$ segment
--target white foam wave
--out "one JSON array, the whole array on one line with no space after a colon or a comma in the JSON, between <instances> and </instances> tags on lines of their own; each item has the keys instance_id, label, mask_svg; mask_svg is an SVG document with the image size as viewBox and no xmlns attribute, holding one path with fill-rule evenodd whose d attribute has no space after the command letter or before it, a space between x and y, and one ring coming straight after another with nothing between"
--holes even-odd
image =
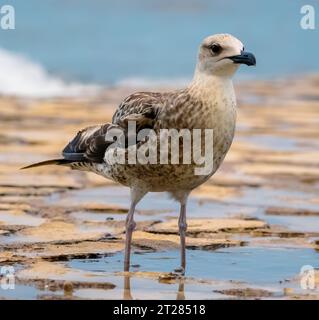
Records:
<instances>
[{"instance_id":1,"label":"white foam wave","mask_svg":"<svg viewBox=\"0 0 319 320\"><path fill-rule=\"evenodd\" d=\"M87 85L75 82L68 83L57 77L51 75L40 65L18 54L0 48L0 94L14 96L32 97L36 98L49 97L72 97L82 95L93 95L99 93L100 87L96 85Z\"/></svg>"},{"instance_id":2,"label":"white foam wave","mask_svg":"<svg viewBox=\"0 0 319 320\"><path fill-rule=\"evenodd\" d=\"M157 87L164 88L181 88L187 86L189 83L191 79L187 78L182 78L164 79L166 78L159 79L143 77L129 77L116 82L116 85L120 87L142 88L159 88Z\"/></svg>"}]
</instances>

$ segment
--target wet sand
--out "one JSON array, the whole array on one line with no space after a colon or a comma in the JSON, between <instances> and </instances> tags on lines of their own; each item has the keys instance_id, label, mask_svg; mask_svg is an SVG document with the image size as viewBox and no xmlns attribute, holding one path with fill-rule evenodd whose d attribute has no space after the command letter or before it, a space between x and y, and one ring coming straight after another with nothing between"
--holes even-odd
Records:
<instances>
[{"instance_id":1,"label":"wet sand","mask_svg":"<svg viewBox=\"0 0 319 320\"><path fill-rule=\"evenodd\" d=\"M58 157L61 149L80 128L110 120L115 107L133 88L115 88L106 90L103 95L93 99L53 99L31 100L2 97L0 103L0 265L15 267L15 290L0 289L0 299L198 299L319 299L319 275L316 270L316 290L303 289L300 284L300 271L304 264L319 268L319 76L312 76L296 80L284 80L272 82L247 82L237 87L239 105L236 137L223 165L215 176L192 193L188 208L187 269L185 279L172 272L179 264L179 239L176 226L178 206L164 194L149 194L139 206L136 216L137 228L133 238L132 273L122 274L125 216L129 204L128 189L93 174L73 171L66 168L48 167L25 171L18 170L21 166L37 161Z\"/></svg>"}]
</instances>

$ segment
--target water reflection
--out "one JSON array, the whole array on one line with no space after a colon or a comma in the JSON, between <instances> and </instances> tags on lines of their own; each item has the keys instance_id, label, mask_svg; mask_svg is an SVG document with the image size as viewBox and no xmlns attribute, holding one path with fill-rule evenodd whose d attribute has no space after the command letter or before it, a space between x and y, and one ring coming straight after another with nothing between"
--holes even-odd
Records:
<instances>
[{"instance_id":1,"label":"water reflection","mask_svg":"<svg viewBox=\"0 0 319 320\"><path fill-rule=\"evenodd\" d=\"M124 283L123 290L123 300L133 300L134 298L132 294L131 283L131 277L133 277L129 274L127 274L123 276ZM177 279L178 289L176 296L176 300L185 300L185 279L183 278Z\"/></svg>"},{"instance_id":2,"label":"water reflection","mask_svg":"<svg viewBox=\"0 0 319 320\"><path fill-rule=\"evenodd\" d=\"M131 279L130 275L124 275L124 279L123 296L123 300L132 300L133 298L131 292L131 283L130 279Z\"/></svg>"}]
</instances>

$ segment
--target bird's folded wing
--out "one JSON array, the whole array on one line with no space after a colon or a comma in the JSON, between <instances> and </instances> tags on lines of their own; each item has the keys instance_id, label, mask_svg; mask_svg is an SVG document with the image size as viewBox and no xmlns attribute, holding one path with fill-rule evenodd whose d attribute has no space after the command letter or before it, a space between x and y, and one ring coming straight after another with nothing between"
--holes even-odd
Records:
<instances>
[{"instance_id":1,"label":"bird's folded wing","mask_svg":"<svg viewBox=\"0 0 319 320\"><path fill-rule=\"evenodd\" d=\"M78 132L74 139L63 149L63 157L68 160L75 161L87 161L91 162L102 163L107 149L114 141L110 141L106 139L106 135L110 133L110 131L120 129L127 139L127 130L129 122L135 122L137 134L141 129L149 129L153 128L161 106L159 97L159 94L153 93L135 93L124 100L118 108L113 117L112 122L101 125L88 127Z\"/></svg>"},{"instance_id":2,"label":"bird's folded wing","mask_svg":"<svg viewBox=\"0 0 319 320\"><path fill-rule=\"evenodd\" d=\"M139 124L140 125L149 124L153 123L156 119L160 111L163 107L164 103L163 98L163 94L159 93L145 92L139 92L131 95L126 98L120 105L114 114L112 119L112 123L121 125L128 121L137 121L137 128Z\"/></svg>"},{"instance_id":3,"label":"bird's folded wing","mask_svg":"<svg viewBox=\"0 0 319 320\"><path fill-rule=\"evenodd\" d=\"M83 161L102 162L107 145L105 138L105 135L107 131L111 124L108 123L103 125L95 126L88 127L78 132L74 139L65 147L62 154L65 159L75 161Z\"/></svg>"}]
</instances>

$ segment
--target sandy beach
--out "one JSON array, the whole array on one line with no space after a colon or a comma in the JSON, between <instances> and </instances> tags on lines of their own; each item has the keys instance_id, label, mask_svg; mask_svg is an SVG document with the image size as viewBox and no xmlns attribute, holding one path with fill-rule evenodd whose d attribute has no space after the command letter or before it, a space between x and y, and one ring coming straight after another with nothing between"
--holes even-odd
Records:
<instances>
[{"instance_id":1,"label":"sandy beach","mask_svg":"<svg viewBox=\"0 0 319 320\"><path fill-rule=\"evenodd\" d=\"M304 265L319 266L319 140L319 75L272 81L249 81L236 84L239 105L236 137L223 165L215 176L191 194L188 213L187 252L188 265L185 278L181 278L173 273L179 262L179 240L177 228L178 206L164 194L149 194L137 209L137 229L133 237L132 273L124 275L121 271L124 245L124 223L128 205L128 189L90 173L72 171L65 168L49 167L20 172L19 167L38 161L59 157L59 152L79 128L108 121L120 101L134 89L119 87L105 90L101 95L89 98L33 99L0 97L0 265L14 267L15 290L0 289L0 298L55 299L143 299L147 298L160 299L296 299L319 298L318 290L308 290L301 287L300 271ZM319 275L317 270L316 284L319 288Z\"/></svg>"}]
</instances>

